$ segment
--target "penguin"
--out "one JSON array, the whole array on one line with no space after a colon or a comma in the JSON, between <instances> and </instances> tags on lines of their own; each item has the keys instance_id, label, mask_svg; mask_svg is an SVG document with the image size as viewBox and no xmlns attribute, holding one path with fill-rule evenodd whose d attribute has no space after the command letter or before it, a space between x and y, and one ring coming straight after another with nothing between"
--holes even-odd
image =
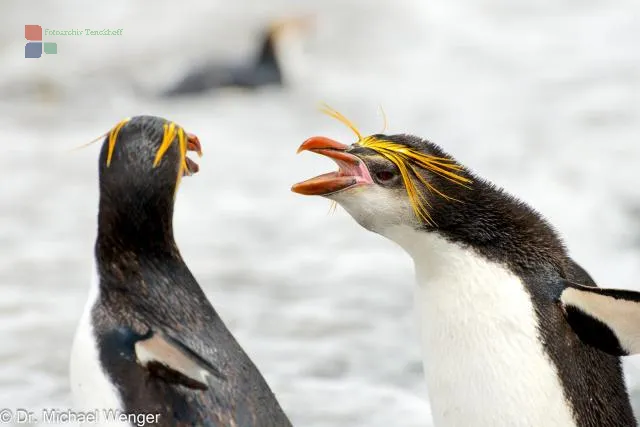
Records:
<instances>
[{"instance_id":1,"label":"penguin","mask_svg":"<svg viewBox=\"0 0 640 427\"><path fill-rule=\"evenodd\" d=\"M292 426L262 375L227 328L185 263L174 239L172 221L176 194L182 178L198 171L197 164L186 156L187 151L202 152L199 140L175 123L154 116L137 116L119 123L105 138L99 155L99 204L94 275L89 298L75 335L70 360L70 382L76 409L90 411L99 410L99 425L141 425L139 417L146 416L145 425L164 426Z\"/></svg>"},{"instance_id":2,"label":"penguin","mask_svg":"<svg viewBox=\"0 0 640 427\"><path fill-rule=\"evenodd\" d=\"M637 425L626 388L619 355L640 351L640 298L635 294L600 290L589 275L569 254L558 233L535 209L469 170L433 142L408 134L375 134L364 137L352 123L333 109L328 113L345 123L356 133L357 141L350 146L320 135L304 141L297 152L308 151L328 157L337 162L338 170L293 185L294 193L322 196L338 203L364 228L395 242L413 258L417 285L415 295L422 348L424 369L435 427L628 427Z\"/></svg>"},{"instance_id":3,"label":"penguin","mask_svg":"<svg viewBox=\"0 0 640 427\"><path fill-rule=\"evenodd\" d=\"M282 63L283 59L291 56L296 47L286 42L297 37L299 32L307 30L310 25L310 19L305 17L272 22L263 32L261 38L261 44L255 58L245 64L229 64L215 63L200 64L191 69L184 77L162 93L162 97L172 97L199 94L207 91L229 87L237 87L247 89L254 89L265 86L282 86L286 84L287 77Z\"/></svg>"}]
</instances>

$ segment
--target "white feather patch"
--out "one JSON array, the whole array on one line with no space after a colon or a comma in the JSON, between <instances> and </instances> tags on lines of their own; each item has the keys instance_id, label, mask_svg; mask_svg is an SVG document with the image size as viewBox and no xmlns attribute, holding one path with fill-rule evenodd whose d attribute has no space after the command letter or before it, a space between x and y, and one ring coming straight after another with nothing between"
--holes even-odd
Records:
<instances>
[{"instance_id":1,"label":"white feather patch","mask_svg":"<svg viewBox=\"0 0 640 427\"><path fill-rule=\"evenodd\" d=\"M156 332L150 338L136 342L135 347L136 356L139 364L145 367L149 367L149 364L155 362L169 369L177 372L194 381L204 388L208 388L208 379L211 375L209 371L203 367L201 362L195 360L193 356L188 354L182 349L161 334Z\"/></svg>"},{"instance_id":2,"label":"white feather patch","mask_svg":"<svg viewBox=\"0 0 640 427\"><path fill-rule=\"evenodd\" d=\"M74 339L70 360L70 382L75 409L79 411L96 411L103 416L105 411L111 410L118 413L122 410L122 406L120 394L105 372L100 362L97 342L92 323L91 312L99 296L99 277L94 267L92 281L89 296ZM131 426L129 422L121 422L104 417L99 420L101 426Z\"/></svg>"},{"instance_id":3,"label":"white feather patch","mask_svg":"<svg viewBox=\"0 0 640 427\"><path fill-rule=\"evenodd\" d=\"M618 339L622 348L630 354L640 353L640 302L618 298L602 294L589 288L583 287L577 288L571 287L564 290L561 296L561 302L565 305L574 306L584 313L598 320L608 326Z\"/></svg>"},{"instance_id":4,"label":"white feather patch","mask_svg":"<svg viewBox=\"0 0 640 427\"><path fill-rule=\"evenodd\" d=\"M571 407L565 396L556 368L544 350L538 334L537 321L531 299L520 279L503 266L489 261L472 250L448 241L434 233L420 232L404 226L385 229L383 234L401 245L414 259L418 284L416 298L422 339L425 371L435 424L439 427L567 427L576 426Z\"/></svg>"}]
</instances>

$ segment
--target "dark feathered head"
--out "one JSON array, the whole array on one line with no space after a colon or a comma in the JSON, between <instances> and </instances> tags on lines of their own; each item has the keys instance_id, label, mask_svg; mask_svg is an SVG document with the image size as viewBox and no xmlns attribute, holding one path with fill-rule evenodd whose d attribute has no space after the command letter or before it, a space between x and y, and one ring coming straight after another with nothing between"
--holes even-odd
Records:
<instances>
[{"instance_id":1,"label":"dark feathered head","mask_svg":"<svg viewBox=\"0 0 640 427\"><path fill-rule=\"evenodd\" d=\"M164 228L170 227L175 196L183 176L198 172L198 165L186 157L187 151L194 151L201 155L201 148L197 136L188 133L175 123L155 116L138 116L120 121L106 136L101 150L99 164L100 186L100 225L101 229L116 228L118 233L133 232L159 224Z\"/></svg>"}]
</instances>

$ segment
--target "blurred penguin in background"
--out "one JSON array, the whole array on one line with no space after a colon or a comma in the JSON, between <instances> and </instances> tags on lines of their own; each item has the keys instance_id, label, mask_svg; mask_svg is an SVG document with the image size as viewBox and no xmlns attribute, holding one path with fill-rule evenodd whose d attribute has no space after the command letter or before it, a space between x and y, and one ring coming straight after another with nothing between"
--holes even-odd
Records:
<instances>
[{"instance_id":1,"label":"blurred penguin in background","mask_svg":"<svg viewBox=\"0 0 640 427\"><path fill-rule=\"evenodd\" d=\"M199 94L216 89L235 87L254 89L265 86L284 86L290 83L291 78L290 73L292 68L300 61L301 49L301 42L305 33L310 29L312 22L310 17L306 16L277 21L270 24L263 32L261 38L261 44L256 57L244 63L235 64L212 62L195 66L178 82L161 94L165 97L185 96Z\"/></svg>"}]
</instances>

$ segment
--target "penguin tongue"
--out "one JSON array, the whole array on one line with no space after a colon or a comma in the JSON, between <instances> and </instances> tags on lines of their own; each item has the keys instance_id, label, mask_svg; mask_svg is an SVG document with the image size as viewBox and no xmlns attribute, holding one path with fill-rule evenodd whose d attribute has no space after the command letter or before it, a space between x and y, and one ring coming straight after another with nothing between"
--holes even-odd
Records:
<instances>
[{"instance_id":1,"label":"penguin tongue","mask_svg":"<svg viewBox=\"0 0 640 427\"><path fill-rule=\"evenodd\" d=\"M349 147L336 141L323 137L312 137L307 140L299 147L298 152L307 151L311 151L331 158L338 164L339 170L336 172L327 173L293 185L291 191L305 195L328 195L358 185L371 184L373 182L367 168L362 160L346 151Z\"/></svg>"}]
</instances>

